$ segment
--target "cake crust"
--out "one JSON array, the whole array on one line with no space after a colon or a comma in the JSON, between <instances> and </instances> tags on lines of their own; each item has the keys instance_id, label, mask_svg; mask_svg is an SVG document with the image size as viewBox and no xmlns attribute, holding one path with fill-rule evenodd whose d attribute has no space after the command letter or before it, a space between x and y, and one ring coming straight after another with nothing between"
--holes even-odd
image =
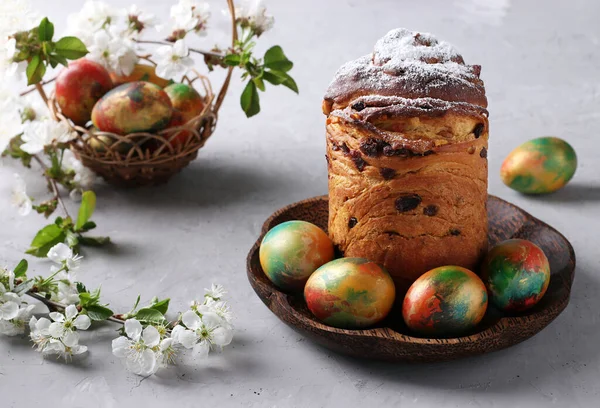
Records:
<instances>
[{"instance_id":1,"label":"cake crust","mask_svg":"<svg viewBox=\"0 0 600 408\"><path fill-rule=\"evenodd\" d=\"M392 31L377 43L372 56L359 58L341 68L328 90L323 103L323 110L326 115L327 153L329 180L329 233L333 241L346 256L363 257L384 265L393 277L400 290L405 290L419 276L430 269L444 265L456 265L475 270L487 250L487 171L488 121L487 102L479 66L465 66L461 55L449 44L437 41L433 36L401 29Z\"/></svg>"}]
</instances>

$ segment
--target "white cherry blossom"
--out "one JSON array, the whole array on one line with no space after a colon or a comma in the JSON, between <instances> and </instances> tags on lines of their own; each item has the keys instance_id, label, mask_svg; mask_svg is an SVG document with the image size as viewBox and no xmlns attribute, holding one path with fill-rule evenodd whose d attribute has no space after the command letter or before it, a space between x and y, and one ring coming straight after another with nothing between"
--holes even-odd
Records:
<instances>
[{"instance_id":1,"label":"white cherry blossom","mask_svg":"<svg viewBox=\"0 0 600 408\"><path fill-rule=\"evenodd\" d=\"M210 4L203 2L199 2L192 0L180 0L178 3L172 6L170 14L174 24L173 27L173 31L184 30L185 32L192 31L201 36L206 35L207 22L211 14L210 11Z\"/></svg>"},{"instance_id":2,"label":"white cherry blossom","mask_svg":"<svg viewBox=\"0 0 600 408\"><path fill-rule=\"evenodd\" d=\"M42 304L28 304L24 302L23 298L16 293L12 292L15 287L14 282L15 278L14 273L10 270L5 269L0 271L0 301L0 334L12 336L23 334L26 327L33 313L48 313L47 307Z\"/></svg>"},{"instance_id":3,"label":"white cherry blossom","mask_svg":"<svg viewBox=\"0 0 600 408\"><path fill-rule=\"evenodd\" d=\"M33 313L36 308L36 305L25 304L27 305L21 305L18 310L16 316L9 320L0 320L0 334L8 336L14 336L19 335L24 333L25 328Z\"/></svg>"},{"instance_id":4,"label":"white cherry blossom","mask_svg":"<svg viewBox=\"0 0 600 408\"><path fill-rule=\"evenodd\" d=\"M206 297L204 303L196 306L196 310L202 315L206 314L211 312L216 314L223 320L224 324L223 326L227 328L232 328L231 324L233 319L233 315L231 310L227 302L221 300L217 301L212 298Z\"/></svg>"},{"instance_id":5,"label":"white cherry blossom","mask_svg":"<svg viewBox=\"0 0 600 408\"><path fill-rule=\"evenodd\" d=\"M76 284L75 276L73 272L60 271L55 277L56 282L57 280L57 292L52 294L52 300L53 300L65 305L71 305L78 304L80 300L79 295Z\"/></svg>"},{"instance_id":6,"label":"white cherry blossom","mask_svg":"<svg viewBox=\"0 0 600 408\"><path fill-rule=\"evenodd\" d=\"M134 45L129 39L114 30L101 30L96 32L88 42L88 46L89 54L85 57L100 64L119 75L129 75L133 70L138 60Z\"/></svg>"},{"instance_id":7,"label":"white cherry blossom","mask_svg":"<svg viewBox=\"0 0 600 408\"><path fill-rule=\"evenodd\" d=\"M30 337L39 352L44 352L45 347L46 347L52 338L49 332L49 328L51 324L50 320L46 318L40 318L39 320L34 316L29 320L30 333Z\"/></svg>"},{"instance_id":8,"label":"white cherry blossom","mask_svg":"<svg viewBox=\"0 0 600 408\"><path fill-rule=\"evenodd\" d=\"M66 143L73 140L77 136L65 121L57 122L50 120L41 121L26 122L22 139L24 143L20 146L22 150L30 154L38 154L44 150L44 146L53 144L54 143Z\"/></svg>"},{"instance_id":9,"label":"white cherry blossom","mask_svg":"<svg viewBox=\"0 0 600 408\"><path fill-rule=\"evenodd\" d=\"M59 265L63 268L68 272L72 272L79 269L81 260L83 257L79 255L73 253L73 251L70 247L63 243L59 243L52 247L48 252L47 256L50 260Z\"/></svg>"},{"instance_id":10,"label":"white cherry blossom","mask_svg":"<svg viewBox=\"0 0 600 408\"><path fill-rule=\"evenodd\" d=\"M34 11L29 0L2 0L0 3L0 38L5 38L16 33L16 32L29 30L39 24L39 18L37 12Z\"/></svg>"},{"instance_id":11,"label":"white cherry blossom","mask_svg":"<svg viewBox=\"0 0 600 408\"><path fill-rule=\"evenodd\" d=\"M86 315L80 315L75 305L70 305L65 309L65 313L53 312L49 314L50 317L53 321L49 327L49 332L52 337L63 340L66 335L72 336L69 338L73 340L72 334L76 334L78 339L77 330L87 330L91 324L90 318Z\"/></svg>"},{"instance_id":12,"label":"white cherry blossom","mask_svg":"<svg viewBox=\"0 0 600 408\"><path fill-rule=\"evenodd\" d=\"M192 349L195 355L202 358L207 356L212 347L223 347L231 343L232 337L232 332L228 327L224 327L222 319L217 314L210 312L204 313L201 318L195 311L189 310L182 315L182 322L185 327L179 325L174 328L172 334L173 339L187 349Z\"/></svg>"},{"instance_id":13,"label":"white cherry blossom","mask_svg":"<svg viewBox=\"0 0 600 408\"><path fill-rule=\"evenodd\" d=\"M0 295L0 320L11 320L17 317L22 301L20 297L16 294L12 292L5 292Z\"/></svg>"},{"instance_id":14,"label":"white cherry blossom","mask_svg":"<svg viewBox=\"0 0 600 408\"><path fill-rule=\"evenodd\" d=\"M3 123L0 127L0 154L6 150L11 140L22 132L23 128L21 117L19 111L16 107L19 99L7 88L0 84L0 123Z\"/></svg>"},{"instance_id":15,"label":"white cherry blossom","mask_svg":"<svg viewBox=\"0 0 600 408\"><path fill-rule=\"evenodd\" d=\"M91 40L95 33L112 25L117 19L119 15L119 11L106 3L101 1L86 1L79 12L69 15L68 22L68 32L78 37L87 44Z\"/></svg>"},{"instance_id":16,"label":"white cherry blossom","mask_svg":"<svg viewBox=\"0 0 600 408\"><path fill-rule=\"evenodd\" d=\"M15 290L14 289L14 281L15 277L13 271L6 268L1 268L0 271L0 295L4 294L6 292ZM6 285L3 284L2 281L6 281Z\"/></svg>"},{"instance_id":17,"label":"white cherry blossom","mask_svg":"<svg viewBox=\"0 0 600 408\"><path fill-rule=\"evenodd\" d=\"M173 79L176 77L182 76L194 65L194 61L189 55L189 50L184 41L185 40L177 40L174 45L168 45L162 46L156 49L156 56L155 56L157 64L156 69L156 74L160 77L166 79Z\"/></svg>"},{"instance_id":18,"label":"white cherry blossom","mask_svg":"<svg viewBox=\"0 0 600 408\"><path fill-rule=\"evenodd\" d=\"M146 29L156 26L158 20L154 14L149 13L145 12L139 8L135 3L128 8L124 12L129 28L129 32L132 34L137 35Z\"/></svg>"},{"instance_id":19,"label":"white cherry blossom","mask_svg":"<svg viewBox=\"0 0 600 408\"><path fill-rule=\"evenodd\" d=\"M27 62L23 61L15 62L13 59L17 51L16 46L16 40L13 38L9 38L3 45L0 50L0 73L7 79L13 79L17 81L21 80L26 70Z\"/></svg>"},{"instance_id":20,"label":"white cherry blossom","mask_svg":"<svg viewBox=\"0 0 600 408\"><path fill-rule=\"evenodd\" d=\"M274 24L274 17L266 14L266 8L262 0L244 0L240 6L236 7L235 14L236 12L236 19L241 23L242 27L248 27L253 30L258 37L272 28Z\"/></svg>"},{"instance_id":21,"label":"white cherry blossom","mask_svg":"<svg viewBox=\"0 0 600 408\"><path fill-rule=\"evenodd\" d=\"M94 172L88 168L84 166L80 160L78 160L72 151L67 149L63 154L62 168L67 171L74 171L74 176L73 181L79 188L79 193L83 190L90 190L93 186L96 180L96 176ZM78 201L72 196L74 201Z\"/></svg>"},{"instance_id":22,"label":"white cherry blossom","mask_svg":"<svg viewBox=\"0 0 600 408\"><path fill-rule=\"evenodd\" d=\"M117 357L124 360L126 368L133 373L142 376L148 376L153 374L166 363L163 353L171 348L172 343L172 339L168 338L161 341L161 337L157 328L153 326L149 326L143 329L141 323L135 319L129 319L125 321L124 328L126 335L113 340L112 345L113 354Z\"/></svg>"},{"instance_id":23,"label":"white cherry blossom","mask_svg":"<svg viewBox=\"0 0 600 408\"><path fill-rule=\"evenodd\" d=\"M81 354L87 352L88 348L85 346L79 344L79 335L75 332L67 332L61 339L51 338L43 353L46 354L54 354L64 358L66 362L73 357L72 356Z\"/></svg>"},{"instance_id":24,"label":"white cherry blossom","mask_svg":"<svg viewBox=\"0 0 600 408\"><path fill-rule=\"evenodd\" d=\"M205 288L205 297L207 297L211 298L215 300L218 300L225 296L227 293L223 286L219 284L212 284L210 289Z\"/></svg>"},{"instance_id":25,"label":"white cherry blossom","mask_svg":"<svg viewBox=\"0 0 600 408\"><path fill-rule=\"evenodd\" d=\"M14 207L17 207L19 215L23 216L27 216L32 210L33 206L31 198L27 195L26 184L20 175L15 173L14 176L15 182L13 186L11 197L11 201Z\"/></svg>"},{"instance_id":26,"label":"white cherry blossom","mask_svg":"<svg viewBox=\"0 0 600 408\"><path fill-rule=\"evenodd\" d=\"M39 94L35 93L32 93L16 99L17 109L19 113L21 120L24 121L45 120L49 119L49 112L48 107L43 101Z\"/></svg>"}]
</instances>

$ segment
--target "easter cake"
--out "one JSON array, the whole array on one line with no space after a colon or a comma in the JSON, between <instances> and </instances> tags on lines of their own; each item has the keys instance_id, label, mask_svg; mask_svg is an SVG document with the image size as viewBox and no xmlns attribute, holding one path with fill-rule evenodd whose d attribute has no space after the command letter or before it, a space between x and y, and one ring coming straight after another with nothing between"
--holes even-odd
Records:
<instances>
[{"instance_id":1,"label":"easter cake","mask_svg":"<svg viewBox=\"0 0 600 408\"><path fill-rule=\"evenodd\" d=\"M455 265L476 270L487 250L487 174L488 122L487 101L483 82L479 77L481 68L477 65L466 65L462 57L453 46L428 34L397 29L391 31L375 44L374 52L342 66L327 90L323 104L326 121L327 156L329 179L329 233L333 242L346 256L366 258L382 265L389 271L400 289L405 289L422 274L433 268L444 265Z\"/></svg>"}]
</instances>

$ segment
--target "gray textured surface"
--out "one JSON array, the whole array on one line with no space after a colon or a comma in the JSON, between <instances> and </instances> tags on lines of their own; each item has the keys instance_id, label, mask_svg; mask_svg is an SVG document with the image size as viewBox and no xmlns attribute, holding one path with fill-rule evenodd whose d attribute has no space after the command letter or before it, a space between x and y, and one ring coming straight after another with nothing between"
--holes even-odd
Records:
<instances>
[{"instance_id":1,"label":"gray textured surface","mask_svg":"<svg viewBox=\"0 0 600 408\"><path fill-rule=\"evenodd\" d=\"M600 184L597 139L600 118L598 96L600 89L599 25L600 3L594 1L472 0L449 1L345 0L271 1L271 10L277 18L276 28L265 36L264 43L279 42L297 65L293 72L302 91L299 97L283 89L272 89L262 97L263 111L256 119L245 120L236 101L241 89L237 80L225 103L217 132L192 165L163 188L122 191L100 184L97 220L100 232L111 236L118 245L108 254L99 250L87 251L82 278L91 288L101 284L105 298L117 309L126 309L138 293L172 297L173 310L179 310L213 280L229 287L238 328L232 348L195 366L178 366L146 380L127 374L110 352L109 340L115 336L111 325L82 336L92 352L71 366L39 357L24 339L0 339L0 386L3 407L56 406L114 407L121 406L248 406L305 407L309 406L488 407L597 407L600 388L600 339L599 322L600 266L597 235L600 212ZM339 64L370 51L376 39L398 25L434 33L458 46L468 63L481 63L490 103L490 192L515 203L563 232L572 241L579 259L570 307L553 323L533 339L503 352L451 363L407 366L359 361L331 353L307 341L278 321L255 296L245 277L245 257L267 215L285 204L327 192L321 95ZM503 186L498 175L502 158L521 141L543 135L556 135L569 140L579 154L580 166L573 182L558 194L541 198L523 197ZM32 196L44 192L39 178L6 162L0 169L0 238L3 263L12 265L19 259L42 219L35 215L20 219L8 204L11 174L17 168L28 179ZM37 5L58 24L64 23L71 0L36 1ZM168 10L167 2L155 0L137 3L162 14ZM33 269L44 272L49 265L34 260Z\"/></svg>"}]
</instances>

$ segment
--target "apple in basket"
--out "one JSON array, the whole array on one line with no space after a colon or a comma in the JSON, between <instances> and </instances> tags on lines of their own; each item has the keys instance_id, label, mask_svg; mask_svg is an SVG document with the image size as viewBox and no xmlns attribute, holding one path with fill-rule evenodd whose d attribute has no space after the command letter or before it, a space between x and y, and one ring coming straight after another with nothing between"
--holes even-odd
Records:
<instances>
[{"instance_id":1,"label":"apple in basket","mask_svg":"<svg viewBox=\"0 0 600 408\"><path fill-rule=\"evenodd\" d=\"M57 77L55 94L57 103L63 114L77 125L83 126L90 120L92 111L97 101L104 95L114 87L109 72L101 65L95 62L85 59L78 59L80 60L71 61L67 67L61 71Z\"/></svg>"}]
</instances>

